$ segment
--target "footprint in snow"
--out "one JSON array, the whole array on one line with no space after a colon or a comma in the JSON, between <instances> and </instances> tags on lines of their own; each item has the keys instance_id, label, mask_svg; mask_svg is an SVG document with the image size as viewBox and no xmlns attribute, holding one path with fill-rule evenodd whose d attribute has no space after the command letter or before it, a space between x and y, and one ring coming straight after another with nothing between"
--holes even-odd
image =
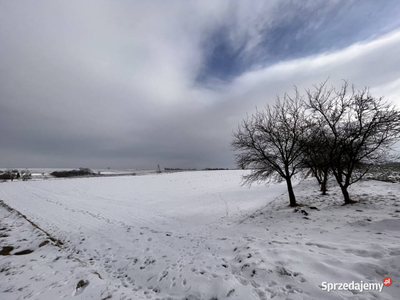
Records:
<instances>
[{"instance_id":1,"label":"footprint in snow","mask_svg":"<svg viewBox=\"0 0 400 300\"><path fill-rule=\"evenodd\" d=\"M85 289L89 284L89 281L87 280L80 280L77 284L75 292L74 291L73 296L77 296L83 293Z\"/></svg>"}]
</instances>

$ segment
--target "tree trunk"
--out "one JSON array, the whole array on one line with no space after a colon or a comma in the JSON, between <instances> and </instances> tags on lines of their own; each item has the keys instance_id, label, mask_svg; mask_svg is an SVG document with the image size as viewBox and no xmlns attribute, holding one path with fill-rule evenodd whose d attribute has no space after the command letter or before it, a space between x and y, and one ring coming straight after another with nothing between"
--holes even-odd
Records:
<instances>
[{"instance_id":1,"label":"tree trunk","mask_svg":"<svg viewBox=\"0 0 400 300\"><path fill-rule=\"evenodd\" d=\"M321 186L320 192L321 190L322 194L322 195L326 195L327 190L326 186L326 182L324 181L323 181L320 186Z\"/></svg>"},{"instance_id":2,"label":"tree trunk","mask_svg":"<svg viewBox=\"0 0 400 300\"><path fill-rule=\"evenodd\" d=\"M346 204L350 204L354 202L352 201L351 200L349 194L347 190L348 186L341 186L341 190L344 197L345 203Z\"/></svg>"},{"instance_id":3,"label":"tree trunk","mask_svg":"<svg viewBox=\"0 0 400 300\"><path fill-rule=\"evenodd\" d=\"M327 189L327 188L328 172L324 172L323 179L321 183L321 189L322 195L326 195Z\"/></svg>"},{"instance_id":4,"label":"tree trunk","mask_svg":"<svg viewBox=\"0 0 400 300\"><path fill-rule=\"evenodd\" d=\"M317 180L320 185L322 184L320 173L319 175L317 170L314 171L312 171L312 172L314 176Z\"/></svg>"},{"instance_id":5,"label":"tree trunk","mask_svg":"<svg viewBox=\"0 0 400 300\"><path fill-rule=\"evenodd\" d=\"M347 180L345 182L343 185L343 179L341 175L336 173L334 173L334 175L339 186L340 186L342 193L344 197L345 203L343 204L351 204L355 202L351 200L347 189L350 185L349 181L350 181L349 177L345 179Z\"/></svg>"},{"instance_id":6,"label":"tree trunk","mask_svg":"<svg viewBox=\"0 0 400 300\"><path fill-rule=\"evenodd\" d=\"M286 179L287 186L289 197L290 202L290 206L293 207L297 206L295 196L292 185L290 177L289 179Z\"/></svg>"}]
</instances>

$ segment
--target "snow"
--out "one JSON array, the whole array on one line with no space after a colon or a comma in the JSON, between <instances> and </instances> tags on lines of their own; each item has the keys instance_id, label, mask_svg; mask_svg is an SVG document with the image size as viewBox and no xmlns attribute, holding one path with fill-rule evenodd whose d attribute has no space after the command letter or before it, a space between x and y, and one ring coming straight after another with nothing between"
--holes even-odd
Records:
<instances>
[{"instance_id":1,"label":"snow","mask_svg":"<svg viewBox=\"0 0 400 300\"><path fill-rule=\"evenodd\" d=\"M115 299L377 299L395 299L400 293L400 184L374 181L362 181L350 189L351 196L359 203L343 207L339 189L331 187L328 196L319 195L317 184L311 179L304 180L295 187L295 193L301 206L297 209L289 208L285 184L253 185L250 189L239 185L243 171L198 171L140 176L129 176L5 182L0 184L0 199L38 226L39 230L17 213L0 206L0 248L13 245L10 255L0 256L0 299ZM383 287L383 291L329 291L322 290L322 282L342 283L361 282L381 283L384 277L391 277L394 283L389 287ZM46 233L64 243L58 246L55 241L39 246L49 238ZM25 249L34 250L29 255L14 255Z\"/></svg>"}]
</instances>

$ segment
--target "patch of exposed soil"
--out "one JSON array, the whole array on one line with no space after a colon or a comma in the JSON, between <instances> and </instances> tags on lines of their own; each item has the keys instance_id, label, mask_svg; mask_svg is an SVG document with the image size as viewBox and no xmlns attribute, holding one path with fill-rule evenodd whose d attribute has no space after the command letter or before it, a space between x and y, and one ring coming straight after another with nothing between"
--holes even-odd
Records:
<instances>
[{"instance_id":1,"label":"patch of exposed soil","mask_svg":"<svg viewBox=\"0 0 400 300\"><path fill-rule=\"evenodd\" d=\"M0 252L0 255L9 255L10 253L14 248L15 247L9 246L4 246Z\"/></svg>"}]
</instances>

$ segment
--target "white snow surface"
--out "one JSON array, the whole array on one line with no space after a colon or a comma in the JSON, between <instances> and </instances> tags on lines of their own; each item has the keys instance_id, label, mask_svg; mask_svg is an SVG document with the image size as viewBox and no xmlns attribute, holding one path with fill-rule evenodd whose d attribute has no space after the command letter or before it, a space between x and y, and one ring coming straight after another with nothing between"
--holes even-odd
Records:
<instances>
[{"instance_id":1,"label":"white snow surface","mask_svg":"<svg viewBox=\"0 0 400 300\"><path fill-rule=\"evenodd\" d=\"M199 171L152 175L5 182L0 184L0 199L38 226L39 230L18 214L0 206L0 250L8 245L14 248L9 255L0 256L0 299L206 299L400 299L400 184L374 181L362 181L350 189L351 197L359 202L353 205L342 206L340 190L332 185L327 196L321 196L313 179L302 180L295 188L297 199L302 206L298 209L289 208L285 184L254 185L249 189L240 185L242 171ZM381 291L324 291L321 287L322 282L341 283L361 282L382 283L383 277L391 277L393 283ZM40 228L64 244L56 247L55 242L42 245L49 238ZM33 250L29 255L15 255L26 249Z\"/></svg>"}]
</instances>

